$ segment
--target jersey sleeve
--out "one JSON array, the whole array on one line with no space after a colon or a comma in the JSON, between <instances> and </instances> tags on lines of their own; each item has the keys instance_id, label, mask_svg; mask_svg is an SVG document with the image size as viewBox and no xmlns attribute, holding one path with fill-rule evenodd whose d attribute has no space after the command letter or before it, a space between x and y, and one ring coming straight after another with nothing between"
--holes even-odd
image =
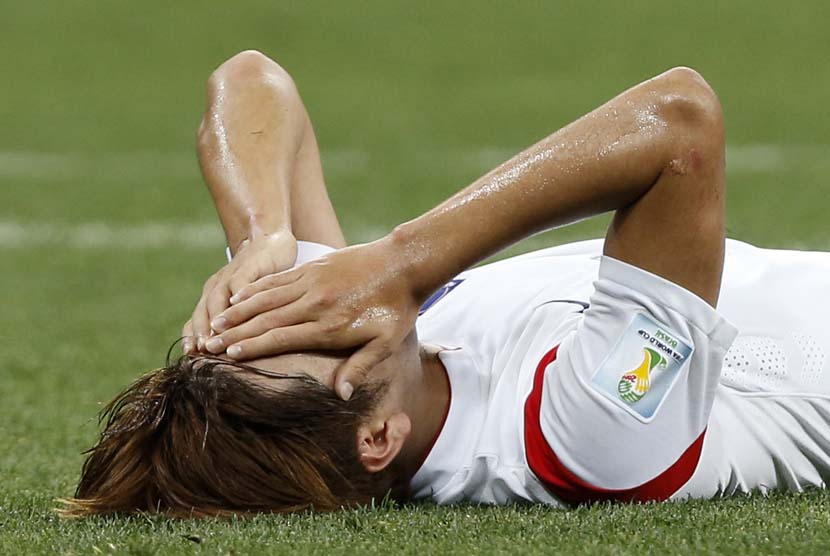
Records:
<instances>
[{"instance_id":1,"label":"jersey sleeve","mask_svg":"<svg viewBox=\"0 0 830 556\"><path fill-rule=\"evenodd\" d=\"M294 267L316 259L336 250L335 248L326 245L307 241L297 240L297 256L295 260ZM227 261L230 262L233 258L230 247L226 246L225 252Z\"/></svg>"},{"instance_id":2,"label":"jersey sleeve","mask_svg":"<svg viewBox=\"0 0 830 556\"><path fill-rule=\"evenodd\" d=\"M651 273L608 257L603 258L590 304L578 326L539 361L530 394L525 403L525 448L529 467L553 494L565 502L577 503L604 500L642 501L667 499L689 480L698 462L724 356L738 331L706 302L689 291Z\"/></svg>"}]
</instances>

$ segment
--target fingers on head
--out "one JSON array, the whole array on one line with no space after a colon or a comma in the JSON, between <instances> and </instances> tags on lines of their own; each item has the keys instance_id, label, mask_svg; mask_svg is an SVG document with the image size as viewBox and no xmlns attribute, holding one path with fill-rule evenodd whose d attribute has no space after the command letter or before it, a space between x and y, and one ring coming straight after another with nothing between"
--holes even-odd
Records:
<instances>
[{"instance_id":1,"label":"fingers on head","mask_svg":"<svg viewBox=\"0 0 830 556\"><path fill-rule=\"evenodd\" d=\"M210 336L210 328L209 317L207 311L207 304L211 294L224 269L210 276L203 286L202 293L191 318L192 334L198 338Z\"/></svg>"},{"instance_id":2,"label":"fingers on head","mask_svg":"<svg viewBox=\"0 0 830 556\"><path fill-rule=\"evenodd\" d=\"M302 296L298 288L289 286L266 290L257 294L241 303L231 306L221 314L225 321L226 327L240 324L266 312L289 307ZM287 322L283 322L275 326L281 326Z\"/></svg>"},{"instance_id":3,"label":"fingers on head","mask_svg":"<svg viewBox=\"0 0 830 556\"><path fill-rule=\"evenodd\" d=\"M182 330L182 352L185 354L191 354L195 349L195 342L193 338L193 333L192 320L188 320L185 324Z\"/></svg>"},{"instance_id":4,"label":"fingers on head","mask_svg":"<svg viewBox=\"0 0 830 556\"><path fill-rule=\"evenodd\" d=\"M231 346L245 340L258 337L276 328L287 326L295 323L287 312L281 309L277 309L260 314L249 320L247 320L238 325L228 329L212 339L214 343L215 349L221 349L223 352L227 346Z\"/></svg>"},{"instance_id":5,"label":"fingers on head","mask_svg":"<svg viewBox=\"0 0 830 556\"><path fill-rule=\"evenodd\" d=\"M363 383L370 372L379 364L391 356L392 351L386 342L379 340L374 340L353 354L337 371L335 379L335 389L342 399L348 400L356 387Z\"/></svg>"},{"instance_id":6,"label":"fingers on head","mask_svg":"<svg viewBox=\"0 0 830 556\"><path fill-rule=\"evenodd\" d=\"M209 320L217 316L229 306L229 300L230 294L226 285L222 284L223 285L217 285L210 293L206 302L206 309Z\"/></svg>"},{"instance_id":7,"label":"fingers on head","mask_svg":"<svg viewBox=\"0 0 830 556\"><path fill-rule=\"evenodd\" d=\"M250 269L248 270L241 270L235 273L228 283L228 289L231 296L236 294L245 287L252 283L258 278L257 274L254 270Z\"/></svg>"},{"instance_id":8,"label":"fingers on head","mask_svg":"<svg viewBox=\"0 0 830 556\"><path fill-rule=\"evenodd\" d=\"M279 354L289 351L300 351L312 348L319 348L319 344L310 342L315 333L315 325L311 323L304 323L276 329L271 329L258 336L237 342L227 348L227 355L234 359L243 360Z\"/></svg>"},{"instance_id":9,"label":"fingers on head","mask_svg":"<svg viewBox=\"0 0 830 556\"><path fill-rule=\"evenodd\" d=\"M205 300L203 296L197 305L192 316L191 321L192 330L191 335L196 337L198 342L198 348L202 350L203 339L210 335L210 330L209 319L205 307Z\"/></svg>"},{"instance_id":10,"label":"fingers on head","mask_svg":"<svg viewBox=\"0 0 830 556\"><path fill-rule=\"evenodd\" d=\"M238 303L251 297L261 292L290 284L298 280L300 275L296 270L292 269L279 273L266 275L248 284L241 288L233 294L233 303Z\"/></svg>"}]
</instances>

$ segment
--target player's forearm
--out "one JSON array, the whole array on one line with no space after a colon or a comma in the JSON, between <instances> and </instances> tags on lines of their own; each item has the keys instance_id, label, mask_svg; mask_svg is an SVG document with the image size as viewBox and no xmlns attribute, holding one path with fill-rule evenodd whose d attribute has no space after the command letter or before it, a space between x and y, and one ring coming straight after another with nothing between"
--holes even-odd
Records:
<instances>
[{"instance_id":1,"label":"player's forearm","mask_svg":"<svg viewBox=\"0 0 830 556\"><path fill-rule=\"evenodd\" d=\"M673 113L677 105L665 102L666 91L656 79L634 87L592 112L541 141L481 178L428 213L398 227L389 238L405 256L405 270L419 295L425 296L458 273L511 244L537 232L571 223L601 213L628 207L644 194L671 163L685 129L677 123L683 116Z\"/></svg>"},{"instance_id":2,"label":"player's forearm","mask_svg":"<svg viewBox=\"0 0 830 556\"><path fill-rule=\"evenodd\" d=\"M285 106L285 99L292 95L279 95L279 87L291 87L293 83L284 83L284 76L275 76L275 83L257 74L252 77L237 74L245 68L237 66L224 71L220 67L209 82L208 105L199 132L199 160L204 178L212 196L229 245L234 252L243 240L290 229L291 218L290 185L292 180L293 162L300 144L304 127L305 111Z\"/></svg>"}]
</instances>

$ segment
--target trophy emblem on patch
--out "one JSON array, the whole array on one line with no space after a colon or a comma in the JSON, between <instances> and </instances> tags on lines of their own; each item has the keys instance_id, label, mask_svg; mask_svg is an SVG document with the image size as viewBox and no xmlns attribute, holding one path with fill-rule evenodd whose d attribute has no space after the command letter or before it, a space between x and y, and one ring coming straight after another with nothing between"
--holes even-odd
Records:
<instances>
[{"instance_id":1,"label":"trophy emblem on patch","mask_svg":"<svg viewBox=\"0 0 830 556\"><path fill-rule=\"evenodd\" d=\"M642 361L636 369L624 373L620 379L617 389L621 399L629 404L635 403L642 399L651 387L650 374L655 367L666 368L667 362L665 358L653 349L647 348L643 348L643 352L644 356Z\"/></svg>"}]
</instances>

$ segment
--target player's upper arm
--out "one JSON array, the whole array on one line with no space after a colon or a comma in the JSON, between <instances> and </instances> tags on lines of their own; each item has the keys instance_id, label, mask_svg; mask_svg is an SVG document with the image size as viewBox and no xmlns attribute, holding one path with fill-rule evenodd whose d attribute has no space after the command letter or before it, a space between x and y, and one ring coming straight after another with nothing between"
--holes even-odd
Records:
<instances>
[{"instance_id":1,"label":"player's upper arm","mask_svg":"<svg viewBox=\"0 0 830 556\"><path fill-rule=\"evenodd\" d=\"M617 211L606 236L605 254L656 274L688 289L714 306L718 296L723 265L725 213L724 131L720 106L714 92L697 73L686 68L680 68L666 73L655 81L655 87L660 88L658 111L669 127L672 138L670 151L663 171L649 191L631 205Z\"/></svg>"}]
</instances>

